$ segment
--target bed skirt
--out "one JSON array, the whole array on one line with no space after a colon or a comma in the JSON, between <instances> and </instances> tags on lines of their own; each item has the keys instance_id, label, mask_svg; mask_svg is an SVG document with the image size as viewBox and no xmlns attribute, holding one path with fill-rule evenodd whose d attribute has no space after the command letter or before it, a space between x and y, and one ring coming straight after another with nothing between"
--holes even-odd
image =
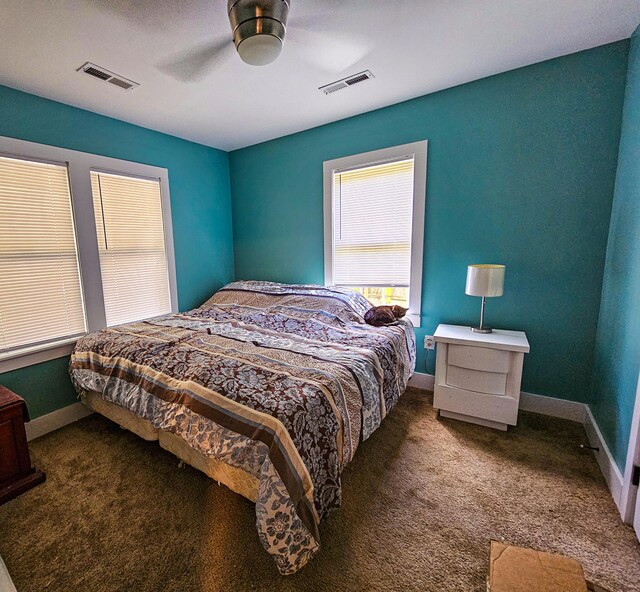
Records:
<instances>
[{"instance_id":1,"label":"bed skirt","mask_svg":"<svg viewBox=\"0 0 640 592\"><path fill-rule=\"evenodd\" d=\"M201 471L214 480L255 503L258 495L258 480L253 476L239 468L233 467L222 461L203 454L193 448L179 436L171 432L155 428L149 421L140 417L133 412L105 400L98 393L91 391L83 391L80 398L87 407L135 434L148 441L158 441L160 447L173 454L182 461Z\"/></svg>"}]
</instances>

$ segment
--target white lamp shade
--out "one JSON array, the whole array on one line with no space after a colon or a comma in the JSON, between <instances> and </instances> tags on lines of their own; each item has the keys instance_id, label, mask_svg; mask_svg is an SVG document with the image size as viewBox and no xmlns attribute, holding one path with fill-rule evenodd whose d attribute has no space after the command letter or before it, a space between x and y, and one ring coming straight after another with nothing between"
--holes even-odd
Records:
<instances>
[{"instance_id":1,"label":"white lamp shade","mask_svg":"<svg viewBox=\"0 0 640 592\"><path fill-rule=\"evenodd\" d=\"M468 266L465 293L472 296L493 297L498 297L503 295L504 279L506 269L504 265L494 264L474 264Z\"/></svg>"}]
</instances>

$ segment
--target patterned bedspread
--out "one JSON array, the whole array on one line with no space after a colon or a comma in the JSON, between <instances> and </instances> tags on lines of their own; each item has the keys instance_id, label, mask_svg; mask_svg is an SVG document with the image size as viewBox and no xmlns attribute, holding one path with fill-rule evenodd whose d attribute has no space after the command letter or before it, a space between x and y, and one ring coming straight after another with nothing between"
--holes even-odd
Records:
<instances>
[{"instance_id":1,"label":"patterned bedspread","mask_svg":"<svg viewBox=\"0 0 640 592\"><path fill-rule=\"evenodd\" d=\"M386 327L375 328L365 324L362 317L371 304L360 295L350 290L311 285L289 285L266 282L233 282L222 289L202 306L193 310L103 330L79 339L71 359L70 372L77 391L90 390L152 422L157 427L177 434L198 451L251 473L260 481L256 509L258 534L265 549L273 555L281 573L290 575L302 567L319 549L318 525L323 516L341 502L340 474L362 441L370 436L404 391L415 365L415 334L408 320Z\"/></svg>"}]
</instances>

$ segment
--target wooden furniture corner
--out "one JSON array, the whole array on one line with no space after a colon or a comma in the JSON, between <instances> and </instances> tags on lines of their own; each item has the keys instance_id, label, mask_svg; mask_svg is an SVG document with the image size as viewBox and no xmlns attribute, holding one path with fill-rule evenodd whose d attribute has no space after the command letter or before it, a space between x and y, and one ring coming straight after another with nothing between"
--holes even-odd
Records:
<instances>
[{"instance_id":1,"label":"wooden furniture corner","mask_svg":"<svg viewBox=\"0 0 640 592\"><path fill-rule=\"evenodd\" d=\"M32 467L27 442L25 423L29 421L27 406L23 399L8 389L0 385L0 504L10 500L28 490L45 481L46 477L44 472Z\"/></svg>"}]
</instances>

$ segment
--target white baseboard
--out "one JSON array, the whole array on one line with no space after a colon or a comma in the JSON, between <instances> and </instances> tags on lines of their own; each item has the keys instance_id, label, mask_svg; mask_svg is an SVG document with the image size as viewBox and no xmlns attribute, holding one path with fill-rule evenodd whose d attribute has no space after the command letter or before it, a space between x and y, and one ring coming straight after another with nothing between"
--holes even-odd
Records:
<instances>
[{"instance_id":1,"label":"white baseboard","mask_svg":"<svg viewBox=\"0 0 640 592\"><path fill-rule=\"evenodd\" d=\"M587 411L587 406L583 403L551 397L526 392L522 391L521 393L519 409L540 414L564 419L581 423L585 423Z\"/></svg>"},{"instance_id":2,"label":"white baseboard","mask_svg":"<svg viewBox=\"0 0 640 592\"><path fill-rule=\"evenodd\" d=\"M586 416L584 425L590 445L600 449L594 453L597 461L616 505L624 520L626 511L622 504L623 480L622 474L610 451L594 418L590 408L586 405Z\"/></svg>"},{"instance_id":3,"label":"white baseboard","mask_svg":"<svg viewBox=\"0 0 640 592\"><path fill-rule=\"evenodd\" d=\"M423 373L415 372L407 384L412 387L426 390L433 391L434 385L434 375Z\"/></svg>"},{"instance_id":4,"label":"white baseboard","mask_svg":"<svg viewBox=\"0 0 640 592\"><path fill-rule=\"evenodd\" d=\"M37 418L29 422L25 426L28 441L32 440L70 424L89 415L93 412L81 402L78 402Z\"/></svg>"}]
</instances>

